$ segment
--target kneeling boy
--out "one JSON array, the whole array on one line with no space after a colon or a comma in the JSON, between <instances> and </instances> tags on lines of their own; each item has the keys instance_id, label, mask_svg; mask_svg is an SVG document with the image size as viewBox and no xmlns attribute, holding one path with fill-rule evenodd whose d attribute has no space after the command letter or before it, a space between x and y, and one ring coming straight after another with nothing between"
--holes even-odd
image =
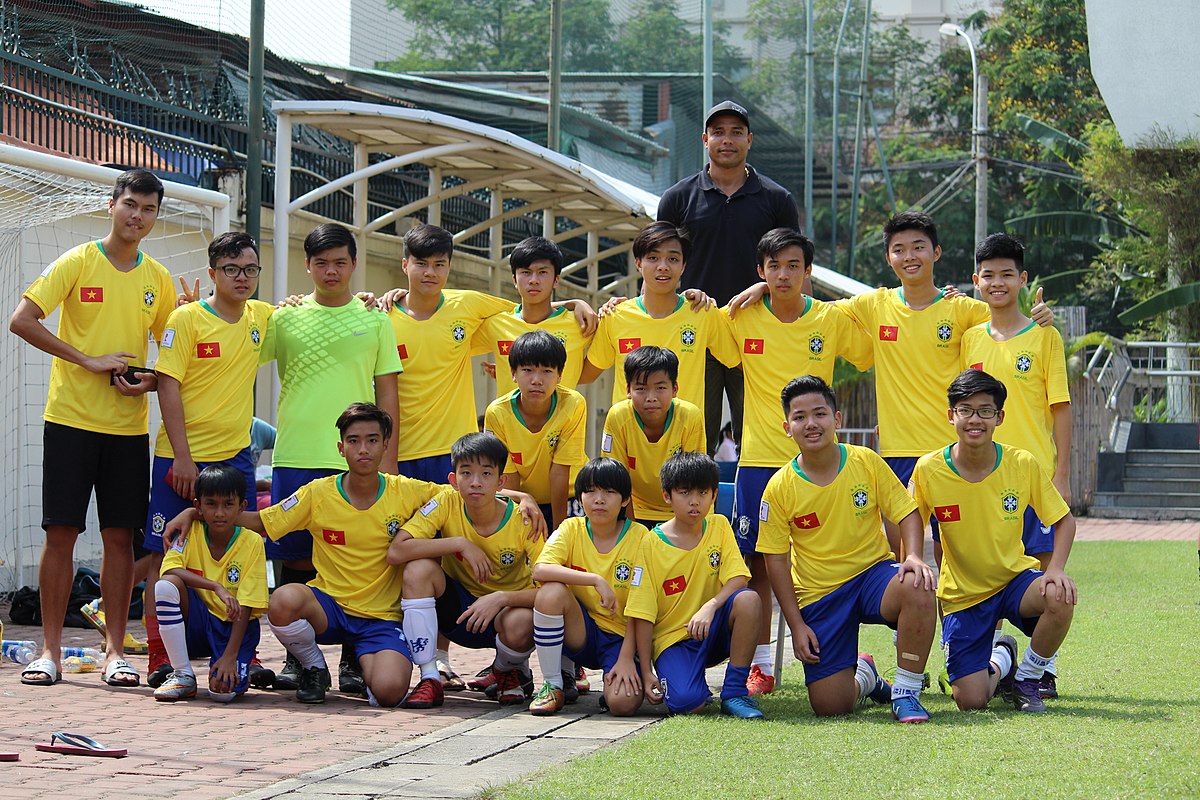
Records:
<instances>
[{"instance_id":1,"label":"kneeling boy","mask_svg":"<svg viewBox=\"0 0 1200 800\"><path fill-rule=\"evenodd\" d=\"M1038 687L1050 657L1057 652L1069 629L1077 599L1075 584L1064 572L1077 525L1051 480L1029 452L994 442L994 429L1004 421L1003 405L1008 394L1003 383L981 370L967 369L950 384L948 418L955 428L958 442L919 458L913 473L912 490L923 519L935 516L940 530L943 558L937 593L944 612L942 636L947 646L947 667L955 701L962 710L984 708L997 690L1023 712L1046 711ZM1053 555L1043 573L1036 558L1025 554L1022 538L1026 508L1032 507L1040 520L1056 525ZM1005 635L992 647L995 624L1005 618L1032 638L1022 660L1017 665L1015 639Z\"/></svg>"},{"instance_id":2,"label":"kneeling boy","mask_svg":"<svg viewBox=\"0 0 1200 800\"><path fill-rule=\"evenodd\" d=\"M529 567L542 551L542 539L530 536L530 524L522 519L513 500L496 495L506 482L503 471L510 453L501 441L488 432L463 435L451 448L453 471L448 477L452 487L423 505L418 513L404 524L387 552L388 563L403 566L403 625L422 679L402 703L405 708L427 708L441 704L443 695L433 646L439 631L452 642L474 649L496 648L494 675L500 704L523 703L532 681L527 665L533 649L533 606L536 594Z\"/></svg>"},{"instance_id":3,"label":"kneeling boy","mask_svg":"<svg viewBox=\"0 0 1200 800\"><path fill-rule=\"evenodd\" d=\"M246 692L249 683L248 669L260 640L259 616L268 604L265 550L261 536L237 526L236 519L246 506L244 474L238 469L224 464L202 469L195 482L195 503L200 519L192 523L185 536L176 539L163 560L160 578L155 585L155 601L163 643L174 670L154 692L155 700L174 701L195 697L198 683L189 659L194 656L210 656L209 698L219 702L228 702Z\"/></svg>"},{"instance_id":4,"label":"kneeling boy","mask_svg":"<svg viewBox=\"0 0 1200 800\"><path fill-rule=\"evenodd\" d=\"M874 450L838 443L836 431L842 420L833 392L820 377L804 376L791 381L783 388L784 428L801 452L769 479L760 502L757 549L764 554L771 584L791 631L795 656L803 662L810 703L817 716L848 714L861 699L891 704L895 719L915 724L930 719L918 699L935 628L933 573L923 560L923 528L913 499ZM856 654L860 623L884 624L897 630L897 669L895 686L891 687L878 675L871 655ZM894 561L880 521L897 522L908 554L902 564Z\"/></svg>"},{"instance_id":5,"label":"kneeling boy","mask_svg":"<svg viewBox=\"0 0 1200 800\"><path fill-rule=\"evenodd\" d=\"M636 559L647 528L627 517L632 491L630 474L618 461L601 457L586 464L575 480L575 491L583 506L586 517L567 519L549 539L533 567L533 577L539 584L533 613L535 646L545 682L529 707L533 715L551 715L562 709L565 701L564 688L575 676L559 671L564 647L576 665L604 671L604 700L610 712L617 716L630 716L640 707L643 697L635 656L635 640L631 622L623 615L636 563Z\"/></svg>"},{"instance_id":6,"label":"kneeling boy","mask_svg":"<svg viewBox=\"0 0 1200 800\"><path fill-rule=\"evenodd\" d=\"M721 712L746 720L764 717L746 684L759 633L760 601L757 594L746 589L749 575L727 518L710 514L719 484L718 464L703 453L682 452L666 460L660 474L663 496L672 508L673 518L657 526L644 539L634 571L625 615L635 620L637 650L645 696L652 703L666 702L670 713L697 713L703 710L711 696L704 670L729 658L721 694Z\"/></svg>"}]
</instances>

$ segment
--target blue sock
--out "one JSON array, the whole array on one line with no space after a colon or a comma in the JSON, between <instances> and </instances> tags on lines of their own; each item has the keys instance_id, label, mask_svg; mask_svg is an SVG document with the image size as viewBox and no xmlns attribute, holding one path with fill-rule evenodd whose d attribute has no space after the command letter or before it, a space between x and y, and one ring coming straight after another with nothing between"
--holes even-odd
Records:
<instances>
[{"instance_id":1,"label":"blue sock","mask_svg":"<svg viewBox=\"0 0 1200 800\"><path fill-rule=\"evenodd\" d=\"M746 684L749 676L750 666L738 667L731 664L727 666L721 693L721 699L725 700L749 694Z\"/></svg>"}]
</instances>

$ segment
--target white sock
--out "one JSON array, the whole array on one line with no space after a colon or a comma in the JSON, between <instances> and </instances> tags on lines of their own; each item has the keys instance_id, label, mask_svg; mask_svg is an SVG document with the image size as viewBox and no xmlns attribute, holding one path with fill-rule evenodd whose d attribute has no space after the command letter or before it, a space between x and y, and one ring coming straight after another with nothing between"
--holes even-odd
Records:
<instances>
[{"instance_id":1,"label":"white sock","mask_svg":"<svg viewBox=\"0 0 1200 800\"><path fill-rule=\"evenodd\" d=\"M1056 652L1048 661L1045 668L1045 672L1049 673L1052 675L1057 676L1056 660L1057 660L1058 653Z\"/></svg>"},{"instance_id":2,"label":"white sock","mask_svg":"<svg viewBox=\"0 0 1200 800\"><path fill-rule=\"evenodd\" d=\"M186 638L186 631L180 605L180 594L174 583L166 580L159 580L155 585L155 601L156 615L159 621L159 630L170 664L178 672L195 676L194 670L189 661Z\"/></svg>"},{"instance_id":3,"label":"white sock","mask_svg":"<svg viewBox=\"0 0 1200 800\"><path fill-rule=\"evenodd\" d=\"M1043 657L1034 652L1030 645L1026 650L1016 672L1016 680L1040 680L1044 673L1051 658Z\"/></svg>"},{"instance_id":4,"label":"white sock","mask_svg":"<svg viewBox=\"0 0 1200 800\"><path fill-rule=\"evenodd\" d=\"M922 673L916 673L897 667L892 687L892 700L905 696L920 696L924 680Z\"/></svg>"},{"instance_id":5,"label":"white sock","mask_svg":"<svg viewBox=\"0 0 1200 800\"><path fill-rule=\"evenodd\" d=\"M401 606L403 617L403 629L414 662L420 669L422 679L439 679L436 661L436 640L438 631L436 605L435 599L431 597L411 599L402 599Z\"/></svg>"},{"instance_id":6,"label":"white sock","mask_svg":"<svg viewBox=\"0 0 1200 800\"><path fill-rule=\"evenodd\" d=\"M565 668L562 651L565 632L564 617L560 615L547 615L535 609L533 613L534 621L534 640L538 661L545 681L560 689L564 689L562 671Z\"/></svg>"},{"instance_id":7,"label":"white sock","mask_svg":"<svg viewBox=\"0 0 1200 800\"><path fill-rule=\"evenodd\" d=\"M280 642L299 662L302 668L307 669L313 668L324 669L328 668L324 655L315 641L317 635L311 624L306 620L302 619L281 627L269 622L271 630Z\"/></svg>"},{"instance_id":8,"label":"white sock","mask_svg":"<svg viewBox=\"0 0 1200 800\"><path fill-rule=\"evenodd\" d=\"M999 646L995 646L992 650L989 659L992 664L996 667L997 673L1001 679L1005 678L1010 672L1012 668L1012 656L1007 648Z\"/></svg>"},{"instance_id":9,"label":"white sock","mask_svg":"<svg viewBox=\"0 0 1200 800\"><path fill-rule=\"evenodd\" d=\"M871 668L865 659L859 658L856 665L855 679L858 690L858 698L862 698L868 696L875 688L878 682L877 674Z\"/></svg>"},{"instance_id":10,"label":"white sock","mask_svg":"<svg viewBox=\"0 0 1200 800\"><path fill-rule=\"evenodd\" d=\"M513 650L504 644L497 635L495 639L496 654L495 669L499 671L519 670L526 675L529 671L528 660L532 650L523 652Z\"/></svg>"},{"instance_id":11,"label":"white sock","mask_svg":"<svg viewBox=\"0 0 1200 800\"><path fill-rule=\"evenodd\" d=\"M773 676L773 663L771 649L771 645L769 644L760 644L756 646L752 661L751 666L758 666L762 673L769 676Z\"/></svg>"}]
</instances>

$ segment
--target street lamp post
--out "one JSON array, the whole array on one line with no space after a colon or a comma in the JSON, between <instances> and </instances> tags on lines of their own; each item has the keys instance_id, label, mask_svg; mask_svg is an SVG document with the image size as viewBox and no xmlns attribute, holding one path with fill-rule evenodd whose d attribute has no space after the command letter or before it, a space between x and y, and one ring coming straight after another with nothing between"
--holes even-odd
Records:
<instances>
[{"instance_id":1,"label":"street lamp post","mask_svg":"<svg viewBox=\"0 0 1200 800\"><path fill-rule=\"evenodd\" d=\"M975 235L976 245L988 235L987 211L988 155L987 130L988 121L987 100L987 78L979 73L975 46L971 38L961 26L951 23L943 23L938 32L945 37L961 37L967 44L971 58L973 83L972 112L972 143L971 152L976 170Z\"/></svg>"}]
</instances>

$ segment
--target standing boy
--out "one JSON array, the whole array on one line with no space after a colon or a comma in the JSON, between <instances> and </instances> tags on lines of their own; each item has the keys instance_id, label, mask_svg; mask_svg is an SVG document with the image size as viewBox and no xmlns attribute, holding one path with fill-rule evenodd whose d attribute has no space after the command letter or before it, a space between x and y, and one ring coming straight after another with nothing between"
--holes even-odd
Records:
<instances>
[{"instance_id":1,"label":"standing boy","mask_svg":"<svg viewBox=\"0 0 1200 800\"><path fill-rule=\"evenodd\" d=\"M508 462L504 469L508 488L526 491L542 506L542 512L551 530L556 529L567 517L571 480L587 459L584 449L586 430L586 404L582 394L558 384L568 356L562 342L546 331L536 330L520 335L513 343L507 359L516 388L492 402L485 411L485 430L499 438L509 451Z\"/></svg>"},{"instance_id":2,"label":"standing boy","mask_svg":"<svg viewBox=\"0 0 1200 800\"><path fill-rule=\"evenodd\" d=\"M750 692L755 695L772 692L775 683L771 650L771 589L762 555L756 552L761 494L771 477L795 456L795 443L786 435L780 435L777 405L780 390L797 374L808 374L831 383L837 358L842 355L861 371L872 365L871 343L859 327L829 304L813 299L802 290L811 272L815 245L792 228L777 228L764 234L757 247L758 276L766 282L768 293L762 303L746 308L729 321L744 377L746 403L740 458L735 480L734 517L739 547L751 571L750 587L759 594L764 618L750 676Z\"/></svg>"},{"instance_id":3,"label":"standing boy","mask_svg":"<svg viewBox=\"0 0 1200 800\"><path fill-rule=\"evenodd\" d=\"M433 645L439 632L457 644L474 649L496 648L494 676L500 704L524 702L527 684L532 691L528 660L533 648L533 606L536 594L529 568L541 552L542 538L529 536L529 523L524 521L511 500L496 496L505 483L504 470L509 454L502 442L490 433L476 431L455 441L451 453L453 471L448 477L452 487L426 503L403 527L388 551L388 562L403 566L403 625L422 678L402 704L408 708L429 708L443 703L443 691Z\"/></svg>"},{"instance_id":4,"label":"standing boy","mask_svg":"<svg viewBox=\"0 0 1200 800\"><path fill-rule=\"evenodd\" d=\"M758 548L765 556L771 584L791 632L796 657L803 662L811 706L818 716L848 714L861 699L891 704L895 719L917 724L930 718L918 699L935 626L933 573L921 558L923 526L911 497L874 450L838 443L836 432L842 421L833 392L822 378L807 375L790 381L780 393L785 415L783 428L801 452L770 479L761 498ZM891 688L878 674L871 656L858 653L858 630L861 623L884 624L896 629L897 674ZM884 517L899 525L908 555L902 563L894 561L880 524Z\"/></svg>"},{"instance_id":5,"label":"standing boy","mask_svg":"<svg viewBox=\"0 0 1200 800\"><path fill-rule=\"evenodd\" d=\"M192 505L198 470L219 464L229 465L245 478L243 497L255 498L255 462L251 452L250 432L253 418L253 386L273 306L250 298L257 288L260 269L257 245L246 233L229 232L216 237L208 246L209 276L215 286L210 297L181 306L170 313L155 369L159 377L159 401L163 421L157 439L151 477L149 514L145 524L145 546L152 554L146 582L146 620L150 647L148 685L157 686L172 670L157 630L154 593L164 554L162 535L166 521Z\"/></svg>"},{"instance_id":6,"label":"standing boy","mask_svg":"<svg viewBox=\"0 0 1200 800\"><path fill-rule=\"evenodd\" d=\"M145 524L149 467L148 414L145 394L158 386L154 372L144 370L149 332L160 341L176 296L168 270L138 248L155 225L164 193L162 182L146 170L129 170L118 177L109 204L110 230L104 238L75 247L46 268L25 292L10 320L10 331L53 357L46 408L43 456L43 528L47 533L38 575L44 641L42 655L22 670L22 683L50 686L58 681L62 625L72 586L74 543L84 528L91 492L95 489L104 555L100 587L107 615L104 678L112 686L137 686L141 676L122 656L133 579L133 530ZM41 322L60 305L62 309L57 336Z\"/></svg>"},{"instance_id":7,"label":"standing boy","mask_svg":"<svg viewBox=\"0 0 1200 800\"><path fill-rule=\"evenodd\" d=\"M677 397L679 359L670 349L644 344L628 355L623 362L628 398L612 406L605 420L601 451L628 468L632 483L632 505L630 513L643 525L650 527L673 518L670 503L663 499L659 473L667 459L681 452L702 452L705 445L702 413L696 406Z\"/></svg>"},{"instance_id":8,"label":"standing boy","mask_svg":"<svg viewBox=\"0 0 1200 800\"><path fill-rule=\"evenodd\" d=\"M1064 499L1070 505L1070 452L1072 416L1062 335L1053 327L1039 327L1020 311L1019 292L1028 280L1023 265L1024 245L1012 235L1000 233L988 236L976 249L975 286L991 311L991 321L966 331L962 341L962 366L986 371L1002 380L1009 395L1004 412L1009 423L996 429L996 441L1030 452ZM1026 554L1038 558L1043 570L1049 566L1054 544L1054 527L1040 522L1031 506L1025 513L1023 539ZM1056 697L1056 652L1049 661L1040 690L1043 697Z\"/></svg>"},{"instance_id":9,"label":"standing boy","mask_svg":"<svg viewBox=\"0 0 1200 800\"><path fill-rule=\"evenodd\" d=\"M521 301L513 310L499 313L487 319L476 334L476 342L489 350L495 360L494 373L497 397L503 397L516 388L508 361L510 348L519 335L535 330L545 330L562 342L566 350L566 361L559 384L565 388L575 389L579 380L586 351L593 336L582 331L567 308L553 305L553 294L559 283L564 261L562 252L554 242L541 236L525 238L515 246L509 258L513 281Z\"/></svg>"},{"instance_id":10,"label":"standing boy","mask_svg":"<svg viewBox=\"0 0 1200 800\"><path fill-rule=\"evenodd\" d=\"M280 309L271 316L261 361L276 360L280 382L277 441L273 450L272 503L278 504L312 481L333 475L344 469L340 440L328 424L352 403L374 401L392 420L398 415L396 377L402 370L391 326L386 317L368 309L351 293L350 281L357 264L357 245L349 229L330 222L316 227L304 240L306 267L315 289L296 306ZM280 585L305 584L313 579L313 539L308 530L298 529L267 542L267 557L283 563ZM364 684L352 651L344 649L338 682L342 691L361 695ZM297 689L301 669L297 661L290 656L274 683L276 689ZM396 448L395 437L387 437L383 471L393 473Z\"/></svg>"},{"instance_id":11,"label":"standing boy","mask_svg":"<svg viewBox=\"0 0 1200 800\"><path fill-rule=\"evenodd\" d=\"M1077 527L1066 503L1031 453L994 442L994 431L1004 421L1005 385L984 371L968 369L955 378L948 388L948 420L954 426L957 442L922 457L915 466L911 488L923 519L933 516L938 520L944 557L937 587L943 613L943 638L947 648L947 667L955 701L962 710L984 708L998 689L1021 712L1046 711L1038 686L1048 664L1069 630L1077 597L1075 583L1063 572ZM1053 556L1043 572L1036 558L1025 554L1022 539L1025 510L1031 506L1039 518L1056 526ZM1019 665L1014 638L1005 635L992 645L996 622L1006 619L1032 639Z\"/></svg>"},{"instance_id":12,"label":"standing boy","mask_svg":"<svg viewBox=\"0 0 1200 800\"><path fill-rule=\"evenodd\" d=\"M656 221L640 231L632 245L635 264L644 282L642 295L623 302L603 318L588 354L580 382L591 382L610 366L616 366L612 399L614 404L626 397L627 388L623 366L623 360L639 346L651 344L672 350L679 359L679 396L697 406L703 403L705 354L710 351L725 364L737 363L731 340L724 332L725 318L716 308L707 308L697 313L685 308L686 300L678 290L691 248L690 239L673 224Z\"/></svg>"},{"instance_id":13,"label":"standing boy","mask_svg":"<svg viewBox=\"0 0 1200 800\"><path fill-rule=\"evenodd\" d=\"M749 573L739 553L731 527L722 515L709 515L719 486L719 467L704 453L682 452L665 461L660 475L664 499L670 503L674 517L653 529L643 540L624 614L635 621L635 634L645 696L652 704L665 701L671 714L702 712L711 696L704 669L729 659L721 692L721 713L744 719L763 719L756 700L748 694L746 685L758 632L760 613L758 594L745 590Z\"/></svg>"},{"instance_id":14,"label":"standing boy","mask_svg":"<svg viewBox=\"0 0 1200 800\"><path fill-rule=\"evenodd\" d=\"M166 653L175 668L154 693L155 700L174 701L195 697L198 683L189 658L209 655L209 698L226 703L245 693L250 681L248 671L260 639L259 615L267 608L268 599L264 545L261 536L236 525L237 516L246 509L245 477L241 470L225 463L204 468L194 481L195 506L199 515L185 536L176 539L162 563L162 576L155 589L158 619Z\"/></svg>"}]
</instances>

